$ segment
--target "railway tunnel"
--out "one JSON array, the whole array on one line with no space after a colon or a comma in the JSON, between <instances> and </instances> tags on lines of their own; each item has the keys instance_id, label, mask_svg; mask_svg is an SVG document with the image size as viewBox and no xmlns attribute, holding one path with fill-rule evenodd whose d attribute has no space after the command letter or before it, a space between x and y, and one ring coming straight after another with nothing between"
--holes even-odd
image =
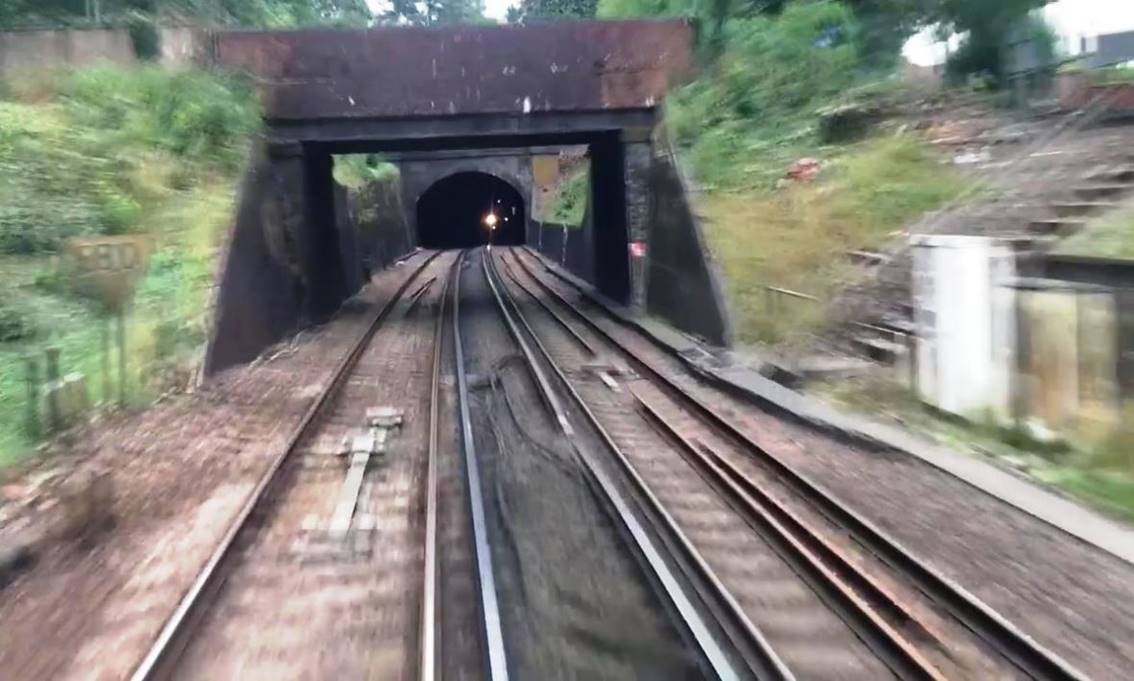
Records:
<instances>
[{"instance_id":1,"label":"railway tunnel","mask_svg":"<svg viewBox=\"0 0 1134 681\"><path fill-rule=\"evenodd\" d=\"M660 105L668 88L683 81L692 68L692 25L684 21L577 22L532 26L385 27L359 31L220 32L214 38L213 60L218 67L249 74L262 90L265 131L249 162L217 294L214 331L206 357L206 373L252 360L269 345L300 328L327 320L365 281L369 269L360 264L367 237L343 219L333 177L334 157L345 154L460 155L466 159L456 171L402 187L405 229L393 231L394 251L407 253L414 248L461 248L485 243L522 244L530 241L531 186L491 170L490 155L536 148L586 147L590 162L588 221L577 237L586 256L584 275L599 293L639 314L655 314L684 330L718 343L727 341L727 318L713 271L665 139Z\"/></svg>"},{"instance_id":2,"label":"railway tunnel","mask_svg":"<svg viewBox=\"0 0 1134 681\"><path fill-rule=\"evenodd\" d=\"M470 248L486 244L507 245L524 245L526 232L526 206L520 191L502 179L483 172L461 172L443 178L428 188L418 200L416 205L417 241L422 248L441 249Z\"/></svg>"}]
</instances>

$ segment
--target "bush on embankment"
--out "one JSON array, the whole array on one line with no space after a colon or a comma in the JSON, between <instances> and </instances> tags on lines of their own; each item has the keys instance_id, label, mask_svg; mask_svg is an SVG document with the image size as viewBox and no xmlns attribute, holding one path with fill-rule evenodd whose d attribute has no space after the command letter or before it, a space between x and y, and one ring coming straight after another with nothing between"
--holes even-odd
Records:
<instances>
[{"instance_id":1,"label":"bush on embankment","mask_svg":"<svg viewBox=\"0 0 1134 681\"><path fill-rule=\"evenodd\" d=\"M23 356L38 356L48 344L62 349L62 371L86 373L92 397L101 397L100 369L102 312L95 305L70 293L57 268L65 240L76 235L146 233L155 245L147 275L138 283L128 329L130 384L136 402L169 385L168 377L198 352L207 334L207 308L218 245L232 214L234 193L248 141L259 125L258 109L250 90L236 81L196 71L164 71L154 67L128 68L98 67L2 84L0 98L0 465L15 458L34 441L23 427L26 404Z\"/></svg>"},{"instance_id":2,"label":"bush on embankment","mask_svg":"<svg viewBox=\"0 0 1134 681\"><path fill-rule=\"evenodd\" d=\"M801 335L822 324L823 302L849 276L846 250L876 247L918 216L943 204L959 191L963 183L921 136L885 122L886 111L910 96L892 71L878 66L896 61L877 54L877 45L902 43L865 27L851 3L823 0L788 2L780 12L743 10L734 5L718 29L709 28L697 80L671 94L667 102L667 118L680 151L690 162L703 191L697 196L709 245L724 272L739 343L777 343ZM823 142L819 113L837 107L860 109L876 123L864 137L840 143ZM643 0L603 0L599 14L701 14L708 5ZM784 175L794 161L811 157L822 167L814 181L788 181ZM788 298L770 309L767 285L800 291L820 298L818 304Z\"/></svg>"}]
</instances>

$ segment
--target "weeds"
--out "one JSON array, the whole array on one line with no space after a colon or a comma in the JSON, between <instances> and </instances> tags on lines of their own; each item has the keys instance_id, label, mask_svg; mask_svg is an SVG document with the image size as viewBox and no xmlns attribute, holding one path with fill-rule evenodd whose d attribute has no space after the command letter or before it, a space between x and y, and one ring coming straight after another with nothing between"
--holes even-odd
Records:
<instances>
[{"instance_id":1,"label":"weeds","mask_svg":"<svg viewBox=\"0 0 1134 681\"><path fill-rule=\"evenodd\" d=\"M61 371L85 373L92 396L101 398L102 336L106 318L96 307L71 295L54 255L65 239L79 234L146 232L156 244L149 272L140 282L128 318L129 384L134 403L143 404L161 389L171 366L195 361L208 334L208 301L219 240L230 218L241 157L259 118L250 93L239 83L196 72L171 73L148 67L135 69L98 68L65 73L34 88L19 84L5 88L8 97L0 106L0 314L0 466L25 454L34 442L23 426L26 416L25 356L41 359L46 346L61 348Z\"/></svg>"},{"instance_id":2,"label":"weeds","mask_svg":"<svg viewBox=\"0 0 1134 681\"><path fill-rule=\"evenodd\" d=\"M585 164L558 186L554 197L551 201L545 216L541 216L541 221L577 227L582 225L587 205L590 186L589 165Z\"/></svg>"},{"instance_id":3,"label":"weeds","mask_svg":"<svg viewBox=\"0 0 1134 681\"><path fill-rule=\"evenodd\" d=\"M812 329L823 322L824 303L851 271L845 254L848 250L875 247L889 239L909 221L949 200L965 186L958 175L943 169L934 151L913 135L875 137L845 149L842 155L833 159L815 183L794 183L776 192L755 190L711 193L704 198L706 232L713 254L724 267L739 341L776 343L791 335ZM819 303L787 298L774 301L764 285L783 287L819 297Z\"/></svg>"},{"instance_id":4,"label":"weeds","mask_svg":"<svg viewBox=\"0 0 1134 681\"><path fill-rule=\"evenodd\" d=\"M1092 220L1079 232L1061 241L1057 248L1057 253L1073 255L1129 259L1134 258L1134 200L1123 207Z\"/></svg>"}]
</instances>

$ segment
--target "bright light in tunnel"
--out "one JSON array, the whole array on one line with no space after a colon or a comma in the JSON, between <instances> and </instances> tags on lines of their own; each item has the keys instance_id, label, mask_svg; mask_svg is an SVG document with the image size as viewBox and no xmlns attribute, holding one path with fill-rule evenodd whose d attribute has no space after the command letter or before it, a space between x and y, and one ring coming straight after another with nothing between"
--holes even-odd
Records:
<instances>
[{"instance_id":1,"label":"bright light in tunnel","mask_svg":"<svg viewBox=\"0 0 1134 681\"><path fill-rule=\"evenodd\" d=\"M484 224L489 227L490 230L495 230L498 220L498 219L494 212L489 211L484 218Z\"/></svg>"}]
</instances>

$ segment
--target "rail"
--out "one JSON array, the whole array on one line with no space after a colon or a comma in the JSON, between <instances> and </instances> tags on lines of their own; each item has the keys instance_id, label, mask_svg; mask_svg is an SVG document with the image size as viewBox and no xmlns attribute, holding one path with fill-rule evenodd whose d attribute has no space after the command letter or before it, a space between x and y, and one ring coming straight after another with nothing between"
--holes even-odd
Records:
<instances>
[{"instance_id":1,"label":"rail","mask_svg":"<svg viewBox=\"0 0 1134 681\"><path fill-rule=\"evenodd\" d=\"M1086 676L1056 654L1041 645L979 599L920 559L875 525L848 507L821 486L754 441L749 435L699 398L677 384L661 370L632 350L560 293L533 273L521 257L513 253L513 259L544 291L600 337L621 351L637 369L670 395L684 402L704 423L741 445L754 458L785 481L794 491L843 528L861 544L909 581L915 584L934 601L1027 676L1034 679L1068 681L1086 681Z\"/></svg>"},{"instance_id":2,"label":"rail","mask_svg":"<svg viewBox=\"0 0 1134 681\"><path fill-rule=\"evenodd\" d=\"M308 408L283 447L260 478L220 542L161 630L148 651L131 675L131 681L148 681L169 676L178 657L185 649L192 626L203 613L209 599L220 585L223 564L231 554L237 538L276 481L283 466L330 399L347 379L372 338L413 282L440 253L436 252L429 256L409 275L371 321L348 353L337 365L328 384Z\"/></svg>"},{"instance_id":3,"label":"rail","mask_svg":"<svg viewBox=\"0 0 1134 681\"><path fill-rule=\"evenodd\" d=\"M427 455L426 505L424 572L422 586L419 669L419 680L424 681L433 681L439 677L437 666L440 647L438 622L439 618L439 601L437 597L439 573L438 558L438 492L439 440L441 424L440 413L440 395L443 339L446 301L454 279L459 273L460 257L454 263L446 280L440 296L439 308L435 323L429 415L429 437Z\"/></svg>"},{"instance_id":4,"label":"rail","mask_svg":"<svg viewBox=\"0 0 1134 681\"><path fill-rule=\"evenodd\" d=\"M497 286L494 263L487 255L483 262L486 277L501 314L544 398L553 408L556 418L601 495L630 536L635 550L653 573L672 609L715 677L722 680L742 678L749 670L739 670L710 624L681 586L681 580L664 559L662 553L614 482L592 456L576 444L575 434L555 390L519 327L523 327L539 352L539 356L554 375L573 404L584 416L588 424L613 454L637 491L663 525L659 530L675 539L677 547L714 592L731 622L717 622L758 679L793 681L794 677L756 626L752 623L635 470L624 453L575 389L532 328L507 290Z\"/></svg>"},{"instance_id":5,"label":"rail","mask_svg":"<svg viewBox=\"0 0 1134 681\"><path fill-rule=\"evenodd\" d=\"M457 261L452 305L453 313L452 318L457 380L461 439L465 462L472 524L477 581L479 586L479 600L482 630L487 658L487 675L493 681L506 681L509 677L506 648L504 642L491 553L489 542L481 478L473 434L468 395L468 383L464 365L464 354L460 328L460 271L466 255L463 251Z\"/></svg>"}]
</instances>

